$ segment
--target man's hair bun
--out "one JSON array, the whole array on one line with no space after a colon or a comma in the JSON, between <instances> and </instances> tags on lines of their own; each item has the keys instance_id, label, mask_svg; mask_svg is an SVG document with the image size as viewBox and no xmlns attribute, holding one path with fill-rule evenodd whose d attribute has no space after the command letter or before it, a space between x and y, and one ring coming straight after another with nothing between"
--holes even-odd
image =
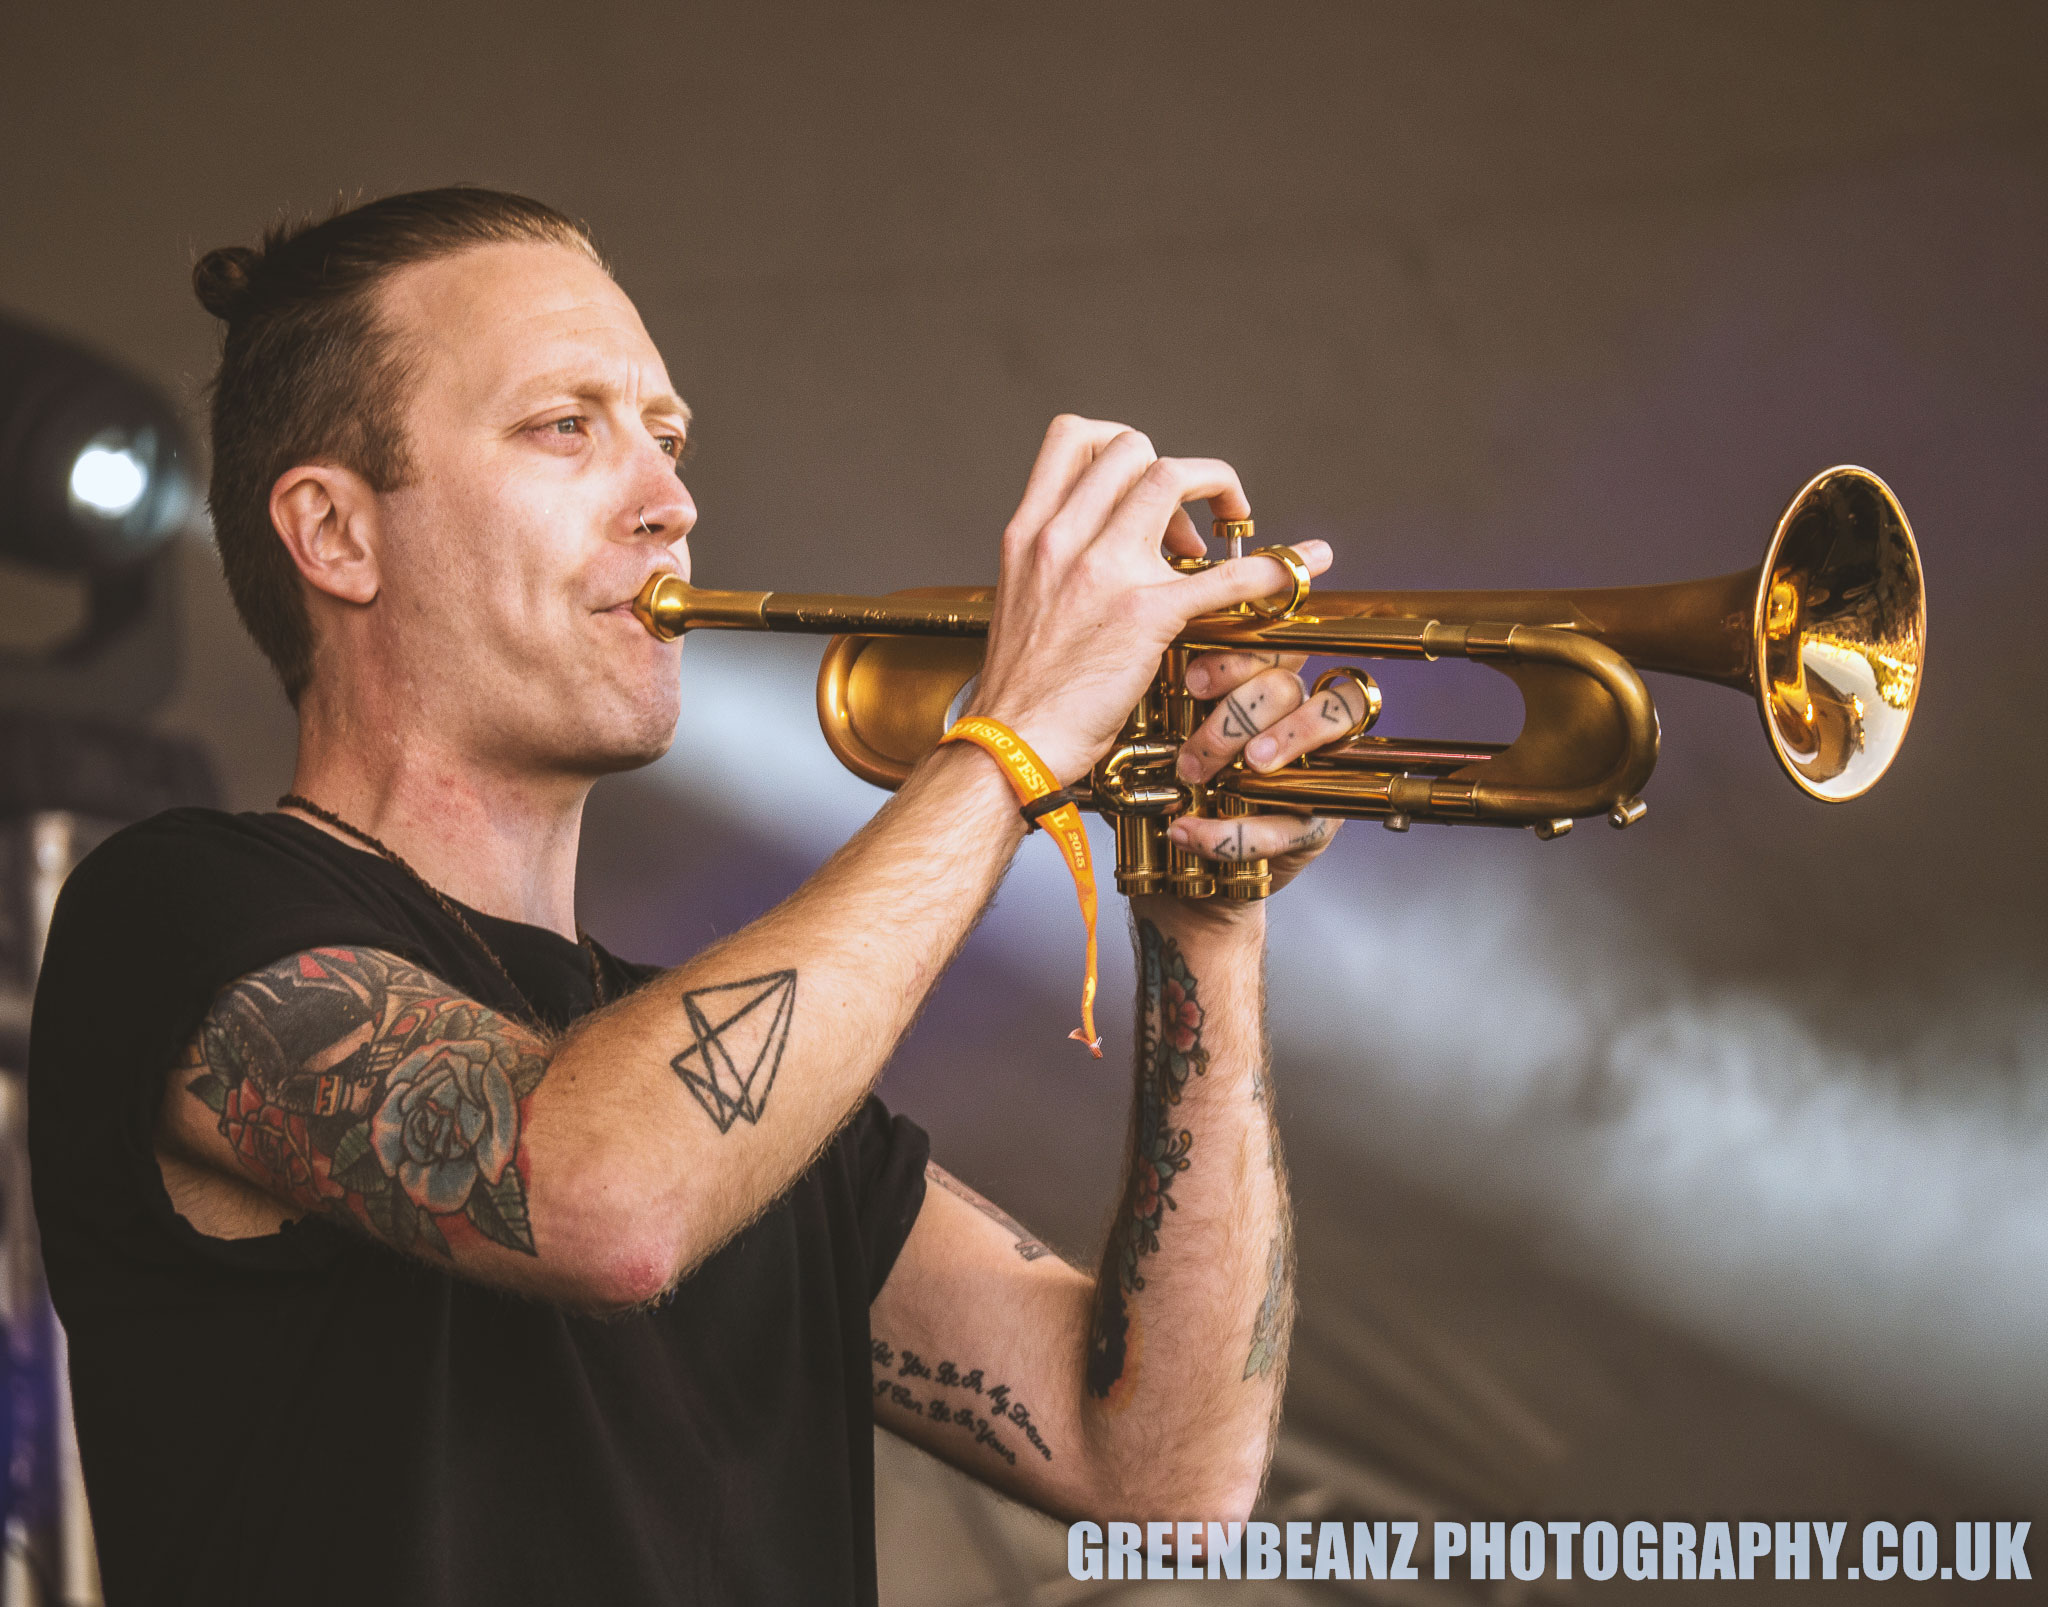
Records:
<instances>
[{"instance_id":1,"label":"man's hair bun","mask_svg":"<svg viewBox=\"0 0 2048 1607\"><path fill-rule=\"evenodd\" d=\"M193 270L193 283L196 297L209 313L224 321L232 321L244 305L261 258L257 251L247 246L233 245L215 249L200 258Z\"/></svg>"}]
</instances>

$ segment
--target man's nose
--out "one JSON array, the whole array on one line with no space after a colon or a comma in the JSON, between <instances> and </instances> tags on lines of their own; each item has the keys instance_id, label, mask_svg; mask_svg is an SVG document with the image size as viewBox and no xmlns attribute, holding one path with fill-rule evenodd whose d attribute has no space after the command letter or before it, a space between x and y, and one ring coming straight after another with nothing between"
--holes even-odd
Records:
<instances>
[{"instance_id":1,"label":"man's nose","mask_svg":"<svg viewBox=\"0 0 2048 1607\"><path fill-rule=\"evenodd\" d=\"M690 493L671 466L656 477L651 477L636 489L644 498L627 518L631 534L654 537L670 546L684 538L697 520L697 510Z\"/></svg>"}]
</instances>

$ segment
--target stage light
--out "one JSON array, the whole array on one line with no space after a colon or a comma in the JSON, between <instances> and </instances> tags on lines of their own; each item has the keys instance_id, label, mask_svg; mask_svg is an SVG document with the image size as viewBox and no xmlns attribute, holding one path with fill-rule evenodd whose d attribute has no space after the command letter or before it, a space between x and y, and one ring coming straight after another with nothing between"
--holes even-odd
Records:
<instances>
[{"instance_id":1,"label":"stage light","mask_svg":"<svg viewBox=\"0 0 2048 1607\"><path fill-rule=\"evenodd\" d=\"M153 456L153 440L142 447L143 456L130 446L94 443L86 447L73 463L69 484L73 508L117 519L129 513L142 499L151 478L144 457Z\"/></svg>"},{"instance_id":2,"label":"stage light","mask_svg":"<svg viewBox=\"0 0 2048 1607\"><path fill-rule=\"evenodd\" d=\"M168 697L176 679L178 628L172 538L189 523L199 495L183 430L171 400L145 379L69 340L0 313L0 610L0 724L11 709L70 719L138 722ZM0 751L0 770L19 760Z\"/></svg>"},{"instance_id":3,"label":"stage light","mask_svg":"<svg viewBox=\"0 0 2048 1607\"><path fill-rule=\"evenodd\" d=\"M129 571L157 552L188 520L197 497L180 421L168 398L148 381L68 341L0 314L0 558L63 573L103 576Z\"/></svg>"}]
</instances>

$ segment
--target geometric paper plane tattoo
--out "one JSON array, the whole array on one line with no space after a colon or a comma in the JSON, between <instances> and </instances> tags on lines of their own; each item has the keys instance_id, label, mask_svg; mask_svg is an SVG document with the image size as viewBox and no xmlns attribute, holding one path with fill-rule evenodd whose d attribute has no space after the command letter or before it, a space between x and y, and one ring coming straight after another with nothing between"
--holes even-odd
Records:
<instances>
[{"instance_id":1,"label":"geometric paper plane tattoo","mask_svg":"<svg viewBox=\"0 0 2048 1607\"><path fill-rule=\"evenodd\" d=\"M693 1046L673 1058L671 1065L723 1134L739 1119L758 1124L779 1067L794 1010L797 972L788 968L739 982L691 990L682 999L696 1039Z\"/></svg>"}]
</instances>

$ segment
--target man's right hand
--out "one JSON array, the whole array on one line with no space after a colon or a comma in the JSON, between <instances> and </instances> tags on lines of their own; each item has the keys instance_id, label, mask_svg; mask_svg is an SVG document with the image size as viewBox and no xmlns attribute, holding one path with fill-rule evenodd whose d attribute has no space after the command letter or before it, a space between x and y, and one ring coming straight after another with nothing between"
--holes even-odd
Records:
<instances>
[{"instance_id":1,"label":"man's right hand","mask_svg":"<svg viewBox=\"0 0 2048 1607\"><path fill-rule=\"evenodd\" d=\"M985 664L969 712L1001 721L1026 740L1065 785L1082 777L1108 748L1156 672L1158 660L1189 619L1275 592L1289 582L1283 567L1270 558L1242 557L1190 575L1175 570L1166 556L1200 557L1206 546L1181 504L1205 499L1217 519L1247 519L1251 512L1235 471L1219 459L1159 458L1145 436L1122 425L1061 415L1050 426L1018 509L1004 531L1000 577ZM1296 545L1313 574L1327 569L1331 554L1326 543L1311 541Z\"/></svg>"}]
</instances>

